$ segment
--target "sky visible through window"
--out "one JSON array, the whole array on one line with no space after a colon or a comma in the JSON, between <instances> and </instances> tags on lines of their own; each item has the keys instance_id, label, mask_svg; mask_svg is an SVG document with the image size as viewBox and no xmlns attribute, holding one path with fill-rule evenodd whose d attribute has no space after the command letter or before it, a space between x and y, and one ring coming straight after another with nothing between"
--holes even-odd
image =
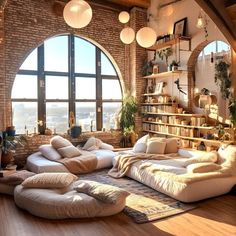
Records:
<instances>
[{"instance_id":1,"label":"sky visible through window","mask_svg":"<svg viewBox=\"0 0 236 236\"><path fill-rule=\"evenodd\" d=\"M69 46L68 35L50 38L44 42L44 58L45 80L46 116L46 124L49 128L54 129L59 133L67 132L68 124L68 102L64 102L69 99L69 93L68 89L69 77L58 74L52 74L55 72L69 73L68 58L68 48ZM75 115L77 119L77 124L83 125L83 131L90 131L92 122L92 129L96 131L96 52L96 46L85 40L78 37L74 37L74 50L75 73L91 74L87 77L75 77L75 99L81 99L86 101L75 102ZM16 127L17 133L24 133L26 128L31 133L37 129L37 112L38 108L37 104L38 94L38 77L35 75L17 74L13 85L12 92L13 123ZM114 99L122 100L121 88L118 79L102 79L102 99L106 99L111 101ZM109 129L115 127L115 114L120 110L121 102L103 102L103 127ZM37 74L38 66L38 49L36 48L30 53L21 66L20 70L32 71ZM118 76L110 61L105 54L101 52L101 75ZM28 119L19 118L27 113ZM17 101L17 99L25 99L25 101ZM27 101L28 98L32 101ZM94 75L94 77L89 77Z\"/></svg>"}]
</instances>

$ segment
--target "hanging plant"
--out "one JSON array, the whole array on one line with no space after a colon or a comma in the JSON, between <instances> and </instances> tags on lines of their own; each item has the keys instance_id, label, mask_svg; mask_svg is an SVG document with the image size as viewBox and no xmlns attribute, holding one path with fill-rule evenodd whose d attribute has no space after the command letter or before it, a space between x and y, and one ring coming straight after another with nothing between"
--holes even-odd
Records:
<instances>
[{"instance_id":1,"label":"hanging plant","mask_svg":"<svg viewBox=\"0 0 236 236\"><path fill-rule=\"evenodd\" d=\"M220 87L220 91L223 99L229 99L230 97L230 92L231 82L229 70L230 66L230 64L229 64L223 60L219 60L221 61L216 62L215 67L215 83Z\"/></svg>"},{"instance_id":2,"label":"hanging plant","mask_svg":"<svg viewBox=\"0 0 236 236\"><path fill-rule=\"evenodd\" d=\"M236 101L235 99L231 99L229 103L229 107L228 107L229 109L231 122L235 128L236 124Z\"/></svg>"},{"instance_id":3,"label":"hanging plant","mask_svg":"<svg viewBox=\"0 0 236 236\"><path fill-rule=\"evenodd\" d=\"M157 54L161 60L165 60L167 67L168 65L168 61L169 55L170 57L173 53L173 49L170 47L168 48L167 48L156 51Z\"/></svg>"}]
</instances>

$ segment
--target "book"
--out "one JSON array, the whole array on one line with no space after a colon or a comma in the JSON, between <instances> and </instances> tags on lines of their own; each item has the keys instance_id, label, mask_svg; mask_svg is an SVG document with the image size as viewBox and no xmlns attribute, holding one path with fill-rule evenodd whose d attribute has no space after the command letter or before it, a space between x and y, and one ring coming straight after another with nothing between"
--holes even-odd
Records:
<instances>
[{"instance_id":1,"label":"book","mask_svg":"<svg viewBox=\"0 0 236 236\"><path fill-rule=\"evenodd\" d=\"M1 170L0 171L0 177L5 177L10 175L16 173L16 169L6 170L8 169L3 169Z\"/></svg>"}]
</instances>

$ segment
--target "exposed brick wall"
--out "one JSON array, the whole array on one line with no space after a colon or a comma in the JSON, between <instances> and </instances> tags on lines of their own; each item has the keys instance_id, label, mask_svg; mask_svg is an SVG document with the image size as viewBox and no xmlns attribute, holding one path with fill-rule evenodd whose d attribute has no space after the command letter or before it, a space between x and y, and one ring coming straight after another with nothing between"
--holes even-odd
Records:
<instances>
[{"instance_id":1,"label":"exposed brick wall","mask_svg":"<svg viewBox=\"0 0 236 236\"><path fill-rule=\"evenodd\" d=\"M20 66L33 49L37 47L47 39L53 36L72 33L90 40L106 51L116 67L121 80L122 89L131 89L131 85L138 97L142 88L141 79L140 81L142 62L147 55L146 51L135 44L130 46L124 45L119 38L120 32L124 26L118 22L118 17L119 11L101 6L97 5L92 5L93 13L93 17L91 23L86 27L82 29L73 29L66 24L62 16L55 13L53 9L54 0L24 0L8 0L6 7L5 6L4 14L0 13L0 29L5 35L4 40L0 45L0 130L4 130L8 126L12 124L11 107L11 91L15 76ZM146 25L146 11L136 8L132 12L132 20L131 25L136 31L141 27ZM48 141L47 136L40 136L32 141L35 147ZM33 148L28 150L24 149L25 155L31 153L38 148ZM107 140L112 144L112 140L106 137ZM19 156L24 155L20 152ZM138 82L134 82L137 78ZM117 137L115 139L119 142ZM111 134L112 139L114 138Z\"/></svg>"}]
</instances>

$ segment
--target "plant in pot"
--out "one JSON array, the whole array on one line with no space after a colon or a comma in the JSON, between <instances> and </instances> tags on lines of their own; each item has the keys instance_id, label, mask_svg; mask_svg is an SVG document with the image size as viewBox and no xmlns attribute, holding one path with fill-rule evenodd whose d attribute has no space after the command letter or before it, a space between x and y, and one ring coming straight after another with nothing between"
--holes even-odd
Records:
<instances>
[{"instance_id":1,"label":"plant in pot","mask_svg":"<svg viewBox=\"0 0 236 236\"><path fill-rule=\"evenodd\" d=\"M165 61L167 68L169 67L168 62L168 58L173 54L173 50L170 46L169 48L167 48L156 51L157 54L161 60L165 60Z\"/></svg>"},{"instance_id":2,"label":"plant in pot","mask_svg":"<svg viewBox=\"0 0 236 236\"><path fill-rule=\"evenodd\" d=\"M129 146L129 144L133 145L135 141L136 135L134 128L135 126L135 114L138 110L138 108L136 100L134 96L129 92L127 92L123 99L122 105L120 113L120 126L123 133L122 144L123 147Z\"/></svg>"},{"instance_id":3,"label":"plant in pot","mask_svg":"<svg viewBox=\"0 0 236 236\"><path fill-rule=\"evenodd\" d=\"M26 138L22 135L16 136L12 136L7 133L9 132L4 131L0 139L1 157L1 168L4 168L9 164L13 163L14 160L13 155L15 152L17 147L20 146L25 146L28 142Z\"/></svg>"}]
</instances>

